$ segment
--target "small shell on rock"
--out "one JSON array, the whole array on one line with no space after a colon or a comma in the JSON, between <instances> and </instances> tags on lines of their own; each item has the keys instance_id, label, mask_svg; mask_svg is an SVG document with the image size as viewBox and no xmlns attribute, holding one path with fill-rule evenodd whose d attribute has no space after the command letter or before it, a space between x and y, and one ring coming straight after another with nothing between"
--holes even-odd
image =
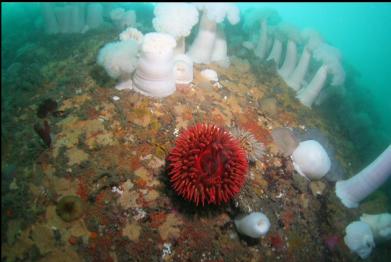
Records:
<instances>
[{"instance_id":1,"label":"small shell on rock","mask_svg":"<svg viewBox=\"0 0 391 262\"><path fill-rule=\"evenodd\" d=\"M318 195L322 195L326 187L325 183L324 183L320 181L313 181L309 183L309 186L311 191L314 196Z\"/></svg>"}]
</instances>

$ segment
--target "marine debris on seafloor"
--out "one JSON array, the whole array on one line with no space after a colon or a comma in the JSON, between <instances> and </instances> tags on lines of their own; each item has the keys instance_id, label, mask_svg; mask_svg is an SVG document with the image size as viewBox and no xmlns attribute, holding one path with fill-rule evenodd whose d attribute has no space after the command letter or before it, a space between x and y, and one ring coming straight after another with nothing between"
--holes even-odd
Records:
<instances>
[{"instance_id":1,"label":"marine debris on seafloor","mask_svg":"<svg viewBox=\"0 0 391 262\"><path fill-rule=\"evenodd\" d=\"M35 131L39 136L47 147L50 147L52 142L51 135L51 129L48 123L48 120L44 120L43 123L43 125L39 123L38 122L34 124L34 129Z\"/></svg>"},{"instance_id":2,"label":"marine debris on seafloor","mask_svg":"<svg viewBox=\"0 0 391 262\"><path fill-rule=\"evenodd\" d=\"M61 258L77 261L247 261L271 260L293 261L303 257L322 261L326 255L335 261L354 258L341 239L347 224L357 218L343 207L334 193L332 182L343 176L337 175L310 182L296 173L290 157L302 140L318 140L330 157L332 175L335 158L345 168L350 155L349 144L335 135L337 131L315 112L303 106L279 75L273 63L259 63L260 56L267 60L264 40L257 42L258 58L252 56L227 59L227 52L217 53L213 45L229 45L234 34L222 35L224 29L220 20L226 18L235 25L238 10L232 5L200 7L208 9L201 19L204 23L189 54L195 61L214 61L208 65L193 63L194 76L191 82L175 88L171 73L174 49L170 36L160 50L166 52L170 66L137 68L142 33L153 31L131 9L113 8L103 21L102 4L86 4L82 12L88 16L88 21L80 20L74 32L49 18L65 18L73 9L72 4L59 4L56 13L48 3L43 5L46 22L45 29L54 38L45 38L48 51L58 50L58 56L41 66L45 81L30 104L16 111L11 121L14 126L32 125L38 115L44 123L34 125L34 130L50 149L44 151L32 150L21 155L19 149L32 147L28 140L35 135L31 129L16 128L13 135L4 136L2 148L2 191L4 199L2 206L6 211L2 226L2 260L54 261ZM161 6L157 11L154 27L183 41L194 36L187 34L194 24L170 26L171 20L161 13ZM163 78L170 82L164 94L153 89L154 73L162 72ZM116 90L114 82L104 79L97 73L96 56L100 65L128 91ZM338 147L330 153L318 134L328 135ZM59 31L72 47L72 55L64 55L63 41L55 40ZM275 13L264 10L260 13L263 20L273 24L278 20ZM115 27L130 35L114 33L112 28L98 27L111 19ZM150 48L159 44L162 32L156 37L147 36ZM383 209L386 205L372 202L361 210ZM316 136L305 139L291 130L305 130ZM43 100L37 111L36 100L48 93L57 100ZM48 117L55 112L68 112L61 119ZM194 50L195 46L213 43L207 50ZM132 90L134 85L152 96L148 97ZM186 4L181 7L191 14L196 10ZM158 51L151 58L164 62ZM212 38L202 41L212 27ZM69 72L82 75L77 82ZM277 31L272 36L285 43ZM193 177L187 178L188 170L192 170ZM148 47L142 54L148 58ZM205 82L205 69L210 78ZM376 259L382 255L372 252Z\"/></svg>"},{"instance_id":3,"label":"marine debris on seafloor","mask_svg":"<svg viewBox=\"0 0 391 262\"><path fill-rule=\"evenodd\" d=\"M43 118L47 117L48 114L53 113L57 110L57 106L58 106L57 102L49 98L50 99L44 99L46 100L42 101L37 110L37 115L39 118Z\"/></svg>"}]
</instances>

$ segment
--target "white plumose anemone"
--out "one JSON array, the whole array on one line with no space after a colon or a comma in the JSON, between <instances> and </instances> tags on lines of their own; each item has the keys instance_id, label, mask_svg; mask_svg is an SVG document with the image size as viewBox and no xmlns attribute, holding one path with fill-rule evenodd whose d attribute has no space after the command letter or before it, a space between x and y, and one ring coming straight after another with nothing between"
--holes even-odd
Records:
<instances>
[{"instance_id":1,"label":"white plumose anemone","mask_svg":"<svg viewBox=\"0 0 391 262\"><path fill-rule=\"evenodd\" d=\"M166 33L172 35L176 39L177 43L175 53L179 54L183 54L185 51L185 38L190 34L192 29L194 25L198 23L198 10L194 5L186 3L164 3L162 4L157 4L154 10L155 17L152 22L154 27L157 32Z\"/></svg>"},{"instance_id":2,"label":"white plumose anemone","mask_svg":"<svg viewBox=\"0 0 391 262\"><path fill-rule=\"evenodd\" d=\"M370 227L372 231L374 238L375 242L378 243L390 240L391 238L391 213L382 213L380 214L371 215L367 214L363 214L360 218L361 221L367 223Z\"/></svg>"},{"instance_id":3,"label":"white plumose anemone","mask_svg":"<svg viewBox=\"0 0 391 262\"><path fill-rule=\"evenodd\" d=\"M174 93L176 89L175 82L175 75L174 68L175 64L174 59L174 49L176 45L175 39L170 34L152 32L145 35L142 46L141 51L140 61L137 67L133 80L134 84L133 89L144 95L160 98L165 97Z\"/></svg>"},{"instance_id":4,"label":"white plumose anemone","mask_svg":"<svg viewBox=\"0 0 391 262\"><path fill-rule=\"evenodd\" d=\"M116 8L110 11L110 18L115 26L121 29L125 29L126 27L135 26L136 24L136 12L133 10L129 10L125 11L125 9L121 8Z\"/></svg>"},{"instance_id":5,"label":"white plumose anemone","mask_svg":"<svg viewBox=\"0 0 391 262\"><path fill-rule=\"evenodd\" d=\"M367 258L370 254L372 250L375 246L373 235L369 225L361 221L356 221L349 224L345 229L346 233L344 240L345 244L349 247L350 250L358 255L363 259Z\"/></svg>"},{"instance_id":6,"label":"white plumose anemone","mask_svg":"<svg viewBox=\"0 0 391 262\"><path fill-rule=\"evenodd\" d=\"M132 73L136 68L138 61L137 54L138 56L138 43L133 40L126 40L128 41L115 42L106 44L99 52L97 62L100 65L104 67L104 68L111 78L118 79L116 78L125 79L129 79Z\"/></svg>"}]
</instances>

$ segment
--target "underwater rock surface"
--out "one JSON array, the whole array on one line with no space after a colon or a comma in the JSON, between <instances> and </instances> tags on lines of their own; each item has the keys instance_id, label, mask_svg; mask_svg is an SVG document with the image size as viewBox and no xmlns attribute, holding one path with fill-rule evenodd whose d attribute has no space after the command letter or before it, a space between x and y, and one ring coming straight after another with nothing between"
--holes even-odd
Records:
<instances>
[{"instance_id":1,"label":"underwater rock surface","mask_svg":"<svg viewBox=\"0 0 391 262\"><path fill-rule=\"evenodd\" d=\"M112 19L109 14L99 12L100 7L87 5L92 17L105 19L102 27L87 30L84 34L43 35L41 31L33 31L27 36L14 35L3 52L8 69L4 75L4 105L2 109L2 230L2 261L58 261L61 257L66 261L304 261L358 261L358 257L351 253L342 241L345 227L362 213L381 212L388 207L387 195L379 192L356 210L345 210L334 193L334 181L354 172L349 164L356 155L352 142L347 140L315 110L311 110L302 105L277 72L275 64L268 62L262 63L239 44L234 45L234 36L244 41L233 26L227 26L228 53L241 56L230 60L230 67L224 67L214 64L195 64L193 82L176 86L176 92L162 100L144 96L132 90L116 90L115 83L95 61L99 51L105 44L118 40L118 30L105 23ZM199 123L208 123L230 130L237 127L252 135L245 143L258 143L248 146L251 159L242 189L230 202L219 205L198 206L176 194L170 185L166 160L178 137L184 130ZM303 139L315 139L325 147L332 163L330 172L324 179L312 184L295 172L289 155L295 146ZM252 239L238 233L234 224L235 217L262 211L270 221L270 227L264 236ZM132 3L132 7L137 11L137 29L144 33L152 31L153 8L149 5ZM38 120L49 127L50 147L43 147L40 135L33 129ZM386 261L389 244L374 249L370 258L374 261ZM201 72L206 69L214 70L219 77L215 81L205 81ZM276 140L276 131L287 129L300 130L293 139L281 133ZM127 18L125 9L114 12L123 23L135 21ZM53 98L48 105L39 106L48 96ZM7 46L11 43L19 50L19 56ZM290 146L280 152L280 140ZM322 137L329 137L330 152ZM69 12L63 8L68 4L61 4L59 13ZM7 63L17 56L17 62ZM195 38L190 34L189 41Z\"/></svg>"}]
</instances>

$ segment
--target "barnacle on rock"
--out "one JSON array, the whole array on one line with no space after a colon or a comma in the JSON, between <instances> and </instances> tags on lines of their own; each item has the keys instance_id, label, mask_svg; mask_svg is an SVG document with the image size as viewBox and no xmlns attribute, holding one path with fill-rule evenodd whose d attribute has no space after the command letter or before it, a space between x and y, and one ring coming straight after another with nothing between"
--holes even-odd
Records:
<instances>
[{"instance_id":1,"label":"barnacle on rock","mask_svg":"<svg viewBox=\"0 0 391 262\"><path fill-rule=\"evenodd\" d=\"M79 218L83 215L83 204L81 199L77 196L71 195L69 195L62 198L61 198L56 207L56 211L57 215L61 217L64 221L69 222L70 222Z\"/></svg>"}]
</instances>

